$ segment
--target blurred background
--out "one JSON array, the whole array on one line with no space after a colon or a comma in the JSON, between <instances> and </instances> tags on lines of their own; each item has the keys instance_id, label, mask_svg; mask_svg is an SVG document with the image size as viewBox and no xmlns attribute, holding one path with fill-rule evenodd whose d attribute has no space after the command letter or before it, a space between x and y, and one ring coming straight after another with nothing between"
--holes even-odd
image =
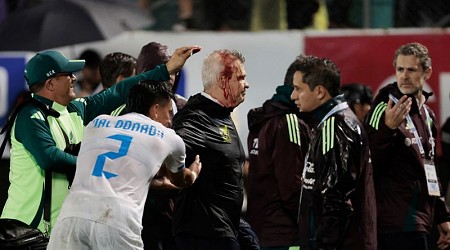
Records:
<instances>
[{"instance_id":1,"label":"blurred background","mask_svg":"<svg viewBox=\"0 0 450 250\"><path fill-rule=\"evenodd\" d=\"M199 45L203 47L202 51L191 58L183 68L183 77L178 90L181 95L187 97L202 90L201 77L201 67L204 56L216 49L238 49L246 58L245 65L250 86L244 102L233 113L242 141L245 145L248 132L246 115L250 109L259 106L274 93L275 87L282 83L287 66L300 54L311 54L332 59L341 68L343 84L357 82L368 86L375 94L382 86L395 80L395 74L392 64L395 49L400 45L411 42L420 42L428 47L433 61L433 73L424 88L434 93L428 103L433 109L441 126L450 115L450 1L444 0L213 0L0 0L0 129L18 98L27 88L23 75L23 71L27 61L39 50L57 49L71 59L84 58L93 65L108 53L121 52L137 57L142 46L153 41L168 45L171 50L184 45ZM7 148L0 165L0 183L7 183L9 148ZM82 91L82 75L78 75L79 81L77 88L84 95L89 95L91 90ZM4 194L8 185L0 185L0 193ZM442 156L440 141L438 137L438 153Z\"/></svg>"},{"instance_id":2,"label":"blurred background","mask_svg":"<svg viewBox=\"0 0 450 250\"><path fill-rule=\"evenodd\" d=\"M317 29L321 30L341 28L393 28L416 27L448 27L450 23L450 2L446 0L425 1L421 0L61 0L0 0L0 22L7 21L12 16L20 15L25 18L24 13L39 12L39 8L48 8L47 12L56 6L67 5L65 12L69 12L71 7L78 5L92 17L97 25L101 26L101 32L106 37L110 37L123 31L138 29L161 31L201 30L233 30L252 31L298 29Z\"/></svg>"}]
</instances>

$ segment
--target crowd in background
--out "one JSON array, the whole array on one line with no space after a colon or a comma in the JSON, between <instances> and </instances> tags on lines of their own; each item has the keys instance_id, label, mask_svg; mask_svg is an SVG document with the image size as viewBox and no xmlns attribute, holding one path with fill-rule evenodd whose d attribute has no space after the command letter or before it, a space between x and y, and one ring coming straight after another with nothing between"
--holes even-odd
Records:
<instances>
[{"instance_id":1,"label":"crowd in background","mask_svg":"<svg viewBox=\"0 0 450 250\"><path fill-rule=\"evenodd\" d=\"M243 0L236 1L221 0L104 0L112 3L125 2L133 5L136 9L145 10L154 22L144 29L158 31L209 30L225 31L230 30L248 31L269 30L298 29L368 28L422 27L450 27L450 3L445 0L436 0L429 3L419 0L344 0L340 1L328 0ZM31 8L49 0L0 0L0 22L6 18L9 14L22 9Z\"/></svg>"}]
</instances>

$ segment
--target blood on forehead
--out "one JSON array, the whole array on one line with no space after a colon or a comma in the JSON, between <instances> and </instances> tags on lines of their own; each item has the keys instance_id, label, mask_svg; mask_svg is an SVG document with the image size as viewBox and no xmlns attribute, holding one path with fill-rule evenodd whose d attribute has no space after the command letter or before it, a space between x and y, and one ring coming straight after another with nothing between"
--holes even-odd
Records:
<instances>
[{"instance_id":1,"label":"blood on forehead","mask_svg":"<svg viewBox=\"0 0 450 250\"><path fill-rule=\"evenodd\" d=\"M234 63L238 60L236 57L230 54L222 52L219 55L224 66L224 68L222 72L221 73L225 78L230 79L232 78L233 72L233 71L235 67Z\"/></svg>"}]
</instances>

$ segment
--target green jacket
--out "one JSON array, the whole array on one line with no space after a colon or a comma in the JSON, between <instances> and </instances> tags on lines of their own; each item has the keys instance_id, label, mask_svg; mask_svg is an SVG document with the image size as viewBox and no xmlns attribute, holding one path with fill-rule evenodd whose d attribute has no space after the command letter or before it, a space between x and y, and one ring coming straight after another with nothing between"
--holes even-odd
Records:
<instances>
[{"instance_id":1,"label":"green jacket","mask_svg":"<svg viewBox=\"0 0 450 250\"><path fill-rule=\"evenodd\" d=\"M75 99L69 105L64 106L38 95L32 97L48 105L60 113L59 118L48 116L31 101L21 109L13 125L11 133L11 161L9 178L10 184L8 192L8 198L4 207L1 217L17 219L40 229L44 231L43 216L43 198L45 174L45 170L52 171L51 225L55 224L63 202L69 191L69 183L64 173L70 168L75 168L76 162L76 157L65 152L66 143L61 128L65 131L71 144L81 143L85 124L86 125L97 116L101 114L108 114L124 103L131 87L146 79L159 80L169 80L169 74L165 65L160 65L153 70L131 77L100 93L89 97Z\"/></svg>"}]
</instances>

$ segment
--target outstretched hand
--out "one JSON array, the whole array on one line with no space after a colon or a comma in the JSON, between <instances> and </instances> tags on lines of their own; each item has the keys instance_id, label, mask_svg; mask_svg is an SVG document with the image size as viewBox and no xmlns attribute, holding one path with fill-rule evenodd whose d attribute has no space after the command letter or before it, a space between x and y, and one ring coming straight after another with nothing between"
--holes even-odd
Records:
<instances>
[{"instance_id":1,"label":"outstretched hand","mask_svg":"<svg viewBox=\"0 0 450 250\"><path fill-rule=\"evenodd\" d=\"M169 74L173 74L179 71L182 67L188 58L195 53L201 50L201 46L184 46L186 47L177 48L172 55L170 60L166 63L167 71L168 69Z\"/></svg>"},{"instance_id":2,"label":"outstretched hand","mask_svg":"<svg viewBox=\"0 0 450 250\"><path fill-rule=\"evenodd\" d=\"M391 129L397 129L405 119L411 108L412 101L410 97L409 97L405 95L400 98L396 104L394 104L393 100L389 99L386 110L385 111L385 125Z\"/></svg>"}]
</instances>

